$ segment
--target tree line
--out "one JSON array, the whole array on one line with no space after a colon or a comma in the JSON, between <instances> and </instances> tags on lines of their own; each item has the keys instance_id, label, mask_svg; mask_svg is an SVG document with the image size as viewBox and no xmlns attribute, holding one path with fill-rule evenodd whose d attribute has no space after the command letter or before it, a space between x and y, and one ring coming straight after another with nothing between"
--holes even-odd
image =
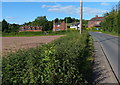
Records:
<instances>
[{"instance_id":1,"label":"tree line","mask_svg":"<svg viewBox=\"0 0 120 85\"><path fill-rule=\"evenodd\" d=\"M66 20L68 24L69 23L79 22L79 19L72 18L70 17L66 17L63 19L59 19L57 18L51 21L47 20L47 17L45 16L38 16L34 21L28 22L25 23L21 25L17 24L13 23L15 24L12 24L8 23L4 18L2 22L1 23L3 24L0 25L2 29L1 30L1 31L6 33L15 32L19 32L20 27L23 26L42 26L42 31L46 31L54 29L53 28L53 22L54 20L56 24L57 23L60 22L65 21L66 24ZM87 20L83 20L83 25L87 25L88 21Z\"/></svg>"},{"instance_id":2,"label":"tree line","mask_svg":"<svg viewBox=\"0 0 120 85\"><path fill-rule=\"evenodd\" d=\"M20 25L18 24L13 23L15 24L9 24L4 18L1 25L2 25L2 32L8 33L13 32L18 32L19 30Z\"/></svg>"},{"instance_id":3,"label":"tree line","mask_svg":"<svg viewBox=\"0 0 120 85\"><path fill-rule=\"evenodd\" d=\"M112 10L109 12L104 14L105 17L103 22L101 22L101 24L103 31L112 32L116 33L120 33L119 28L120 30L120 3L119 1L118 5L114 6Z\"/></svg>"}]
</instances>

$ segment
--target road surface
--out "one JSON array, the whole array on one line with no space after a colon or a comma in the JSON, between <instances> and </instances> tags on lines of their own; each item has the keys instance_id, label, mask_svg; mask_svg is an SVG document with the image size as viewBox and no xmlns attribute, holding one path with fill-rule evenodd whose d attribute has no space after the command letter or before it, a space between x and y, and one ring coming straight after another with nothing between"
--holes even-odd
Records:
<instances>
[{"instance_id":1,"label":"road surface","mask_svg":"<svg viewBox=\"0 0 120 85\"><path fill-rule=\"evenodd\" d=\"M119 66L118 62L120 58L118 58L119 56L118 57L119 53L118 55L119 51L118 53L118 48L120 45L120 43L118 43L118 40L120 40L120 38L119 38L115 36L110 35L97 32L90 32L90 34L93 38L94 40L98 41L101 45L102 49L103 47L103 51L104 51L107 58L116 76L119 81L120 81L118 70L119 67L120 69L120 64Z\"/></svg>"}]
</instances>

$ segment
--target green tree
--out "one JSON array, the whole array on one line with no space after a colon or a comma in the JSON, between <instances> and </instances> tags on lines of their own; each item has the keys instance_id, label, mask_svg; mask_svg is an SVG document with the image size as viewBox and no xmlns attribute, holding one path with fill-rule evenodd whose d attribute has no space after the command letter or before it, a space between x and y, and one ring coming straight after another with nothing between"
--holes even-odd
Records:
<instances>
[{"instance_id":1,"label":"green tree","mask_svg":"<svg viewBox=\"0 0 120 85\"><path fill-rule=\"evenodd\" d=\"M119 0L118 7L118 12L117 19L118 29L118 33L120 33L120 2Z\"/></svg>"},{"instance_id":2,"label":"green tree","mask_svg":"<svg viewBox=\"0 0 120 85\"><path fill-rule=\"evenodd\" d=\"M67 18L67 23L72 23L73 21L71 17L65 17L64 19L65 23Z\"/></svg>"},{"instance_id":3,"label":"green tree","mask_svg":"<svg viewBox=\"0 0 120 85\"><path fill-rule=\"evenodd\" d=\"M116 33L120 33L119 31L120 27L119 25L120 23L120 13L119 12L120 10L118 10L119 5L117 6L115 6L109 13L105 13L104 16L105 17L103 22L101 22L101 24L103 31L113 32Z\"/></svg>"},{"instance_id":4,"label":"green tree","mask_svg":"<svg viewBox=\"0 0 120 85\"><path fill-rule=\"evenodd\" d=\"M59 19L57 17L55 20L55 23L59 22Z\"/></svg>"},{"instance_id":5,"label":"green tree","mask_svg":"<svg viewBox=\"0 0 120 85\"><path fill-rule=\"evenodd\" d=\"M3 19L2 24L2 32L10 32L8 31L9 29L9 25L5 19Z\"/></svg>"},{"instance_id":6,"label":"green tree","mask_svg":"<svg viewBox=\"0 0 120 85\"><path fill-rule=\"evenodd\" d=\"M0 22L0 31L2 31L2 22Z\"/></svg>"},{"instance_id":7,"label":"green tree","mask_svg":"<svg viewBox=\"0 0 120 85\"><path fill-rule=\"evenodd\" d=\"M19 30L20 25L19 27L19 25L14 23L15 24L10 24L9 27L10 32L18 32Z\"/></svg>"}]
</instances>

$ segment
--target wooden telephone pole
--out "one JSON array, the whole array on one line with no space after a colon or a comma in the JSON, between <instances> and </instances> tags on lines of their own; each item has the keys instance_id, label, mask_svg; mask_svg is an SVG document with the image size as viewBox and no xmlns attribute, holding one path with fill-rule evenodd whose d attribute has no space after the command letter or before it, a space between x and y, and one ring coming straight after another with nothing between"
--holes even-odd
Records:
<instances>
[{"instance_id":1,"label":"wooden telephone pole","mask_svg":"<svg viewBox=\"0 0 120 85\"><path fill-rule=\"evenodd\" d=\"M80 0L80 35L82 32L82 0Z\"/></svg>"},{"instance_id":2,"label":"wooden telephone pole","mask_svg":"<svg viewBox=\"0 0 120 85\"><path fill-rule=\"evenodd\" d=\"M67 16L66 18L66 32L67 30Z\"/></svg>"}]
</instances>

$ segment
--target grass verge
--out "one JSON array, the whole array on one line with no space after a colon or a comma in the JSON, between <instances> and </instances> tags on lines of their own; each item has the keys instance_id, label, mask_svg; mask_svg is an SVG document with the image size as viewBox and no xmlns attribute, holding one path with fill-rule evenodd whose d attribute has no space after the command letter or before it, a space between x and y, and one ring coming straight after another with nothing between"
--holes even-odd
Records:
<instances>
[{"instance_id":1,"label":"grass verge","mask_svg":"<svg viewBox=\"0 0 120 85\"><path fill-rule=\"evenodd\" d=\"M88 33L84 33L81 35L80 36L79 32L71 32L65 36L58 39L46 45L42 45L42 46L36 48L32 48L28 50L19 50L18 52L9 54L10 55L3 56L3 61L2 70L3 74L2 78L3 84L17 83L21 84L26 83L28 84L33 83L37 84L40 83L59 83L78 84L82 84L87 83L90 81L92 72L93 50L92 38L90 37Z\"/></svg>"},{"instance_id":2,"label":"grass verge","mask_svg":"<svg viewBox=\"0 0 120 85\"><path fill-rule=\"evenodd\" d=\"M25 32L11 33L2 33L2 37L25 37L38 36L44 36L57 35L63 35L67 33L66 31L58 31L54 32L50 31L46 33L44 32Z\"/></svg>"},{"instance_id":3,"label":"grass verge","mask_svg":"<svg viewBox=\"0 0 120 85\"><path fill-rule=\"evenodd\" d=\"M92 32L101 32L107 34L114 35L115 36L119 36L120 38L120 34L118 33L113 32L101 31L93 31L92 29Z\"/></svg>"}]
</instances>

